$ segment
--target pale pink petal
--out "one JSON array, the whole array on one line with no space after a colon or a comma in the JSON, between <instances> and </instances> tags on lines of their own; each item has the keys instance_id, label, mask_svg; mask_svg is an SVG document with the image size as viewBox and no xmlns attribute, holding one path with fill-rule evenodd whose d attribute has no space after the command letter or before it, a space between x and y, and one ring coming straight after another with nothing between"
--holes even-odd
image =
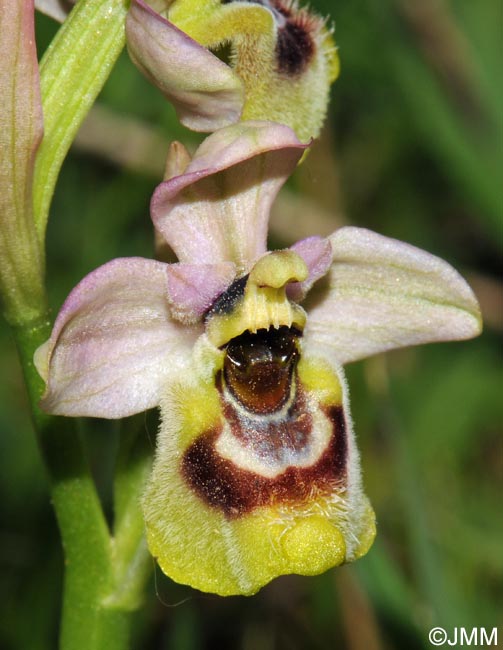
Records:
<instances>
[{"instance_id":1,"label":"pale pink petal","mask_svg":"<svg viewBox=\"0 0 503 650\"><path fill-rule=\"evenodd\" d=\"M37 368L48 385L40 406L48 412L61 415L118 418L142 411L158 404L167 376L181 367L190 356L190 350L201 330L182 325L171 319L167 298L167 264L141 258L125 258L111 261L88 275L70 294L56 320L51 337L37 352L35 360Z\"/></svg>"},{"instance_id":2,"label":"pale pink petal","mask_svg":"<svg viewBox=\"0 0 503 650\"><path fill-rule=\"evenodd\" d=\"M168 265L167 274L168 292L172 313L177 319L187 323L196 322L212 304L215 300L235 279L235 265L229 262L214 265L188 264L181 263Z\"/></svg>"},{"instance_id":3,"label":"pale pink petal","mask_svg":"<svg viewBox=\"0 0 503 650\"><path fill-rule=\"evenodd\" d=\"M126 28L128 51L133 61L148 79L153 82L174 105L181 123L194 130L208 132L236 122L240 119L244 101L244 87L238 75L227 65L156 12L141 0L133 0L127 17Z\"/></svg>"},{"instance_id":4,"label":"pale pink petal","mask_svg":"<svg viewBox=\"0 0 503 650\"><path fill-rule=\"evenodd\" d=\"M290 283L287 287L287 294L290 299L297 301L303 300L306 295L316 281L326 274L332 262L332 248L329 240L318 236L313 236L300 241L291 246L289 250L292 250L302 257L308 268L309 274L308 278L303 282Z\"/></svg>"},{"instance_id":5,"label":"pale pink petal","mask_svg":"<svg viewBox=\"0 0 503 650\"><path fill-rule=\"evenodd\" d=\"M463 279L447 262L415 247L361 228L345 227L330 236L333 252L333 262L327 278L327 287L313 298L314 305L305 304L308 314L305 336L320 345L332 350L340 363L351 362L389 349L437 341L468 339L481 333L481 321L478 303L471 289Z\"/></svg>"},{"instance_id":6,"label":"pale pink petal","mask_svg":"<svg viewBox=\"0 0 503 650\"><path fill-rule=\"evenodd\" d=\"M293 131L285 126L267 122L243 122L215 132L203 142L183 174L159 185L154 194L151 205L152 217L155 225L173 249L181 262L206 264L231 261L236 265L238 273L246 272L257 259L266 252L267 229L270 207L283 183L292 172L306 147L298 141Z\"/></svg>"}]
</instances>

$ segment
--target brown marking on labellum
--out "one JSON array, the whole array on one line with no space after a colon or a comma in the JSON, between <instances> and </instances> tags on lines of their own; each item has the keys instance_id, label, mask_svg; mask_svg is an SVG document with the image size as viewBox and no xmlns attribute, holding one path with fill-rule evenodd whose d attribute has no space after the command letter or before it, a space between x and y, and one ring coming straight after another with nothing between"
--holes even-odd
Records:
<instances>
[{"instance_id":1,"label":"brown marking on labellum","mask_svg":"<svg viewBox=\"0 0 503 650\"><path fill-rule=\"evenodd\" d=\"M290 76L294 76L303 72L309 63L313 56L315 51L315 45L307 21L302 19L296 20L293 18L287 20L285 25L278 30L276 49L277 69L280 74L284 74Z\"/></svg>"},{"instance_id":2,"label":"brown marking on labellum","mask_svg":"<svg viewBox=\"0 0 503 650\"><path fill-rule=\"evenodd\" d=\"M215 443L221 429L216 428L207 432L198 438L186 451L182 460L182 475L190 487L208 506L220 510L230 519L242 516L261 506L272 506L276 504L302 503L320 496L330 494L344 485L346 474L347 442L345 420L342 405L323 409L332 424L332 435L326 449L318 460L309 467L300 467L290 466L276 478L268 478L247 470L240 469L233 462L222 457L215 451Z\"/></svg>"},{"instance_id":3,"label":"brown marking on labellum","mask_svg":"<svg viewBox=\"0 0 503 650\"><path fill-rule=\"evenodd\" d=\"M295 11L295 7L292 3L279 0L240 0L240 1L263 6L271 11L275 19L278 31L275 51L278 73L290 76L294 76L303 72L314 55L315 49L313 34L320 21L303 10ZM222 4L229 4L234 0L222 0Z\"/></svg>"},{"instance_id":4,"label":"brown marking on labellum","mask_svg":"<svg viewBox=\"0 0 503 650\"><path fill-rule=\"evenodd\" d=\"M230 341L226 348L223 373L225 383L230 392L246 410L257 414L268 414L279 410L290 398L292 386L292 377L299 358L297 343L300 333L294 328L282 326L277 329L262 329L255 333L246 332ZM222 378L218 377L217 382Z\"/></svg>"}]
</instances>

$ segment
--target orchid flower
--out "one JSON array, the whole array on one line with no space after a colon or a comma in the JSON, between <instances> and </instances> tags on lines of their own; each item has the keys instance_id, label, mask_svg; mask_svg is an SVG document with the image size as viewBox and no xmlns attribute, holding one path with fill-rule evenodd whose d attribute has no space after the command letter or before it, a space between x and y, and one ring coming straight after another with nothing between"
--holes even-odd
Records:
<instances>
[{"instance_id":1,"label":"orchid flower","mask_svg":"<svg viewBox=\"0 0 503 650\"><path fill-rule=\"evenodd\" d=\"M132 0L126 26L128 48L131 58L143 73L159 87L176 108L180 120L185 126L198 131L212 131L240 120L272 120L290 126L303 141L317 136L325 116L330 85L338 75L339 65L332 37L323 20L288 0L227 1L223 0L177 0L168 3L167 20L142 0ZM224 48L230 48L229 66L216 55Z\"/></svg>"},{"instance_id":2,"label":"orchid flower","mask_svg":"<svg viewBox=\"0 0 503 650\"><path fill-rule=\"evenodd\" d=\"M267 226L271 204L306 148L287 126L258 121L235 124L208 136L192 158L179 144L172 147L168 167L174 175L156 188L151 206L154 225L180 260L171 264L139 258L116 259L92 272L72 291L57 318L50 339L37 351L35 363L47 386L41 407L61 415L119 418L159 405L161 422L152 474L142 500L149 548L165 573L176 581L222 595L251 594L278 575L293 573L313 575L366 554L375 536L374 513L363 490L342 365L396 347L475 336L481 328L478 303L464 279L444 261L409 245L357 227L344 227L327 238L312 236L285 250L266 252ZM300 306L312 288L310 307Z\"/></svg>"}]
</instances>

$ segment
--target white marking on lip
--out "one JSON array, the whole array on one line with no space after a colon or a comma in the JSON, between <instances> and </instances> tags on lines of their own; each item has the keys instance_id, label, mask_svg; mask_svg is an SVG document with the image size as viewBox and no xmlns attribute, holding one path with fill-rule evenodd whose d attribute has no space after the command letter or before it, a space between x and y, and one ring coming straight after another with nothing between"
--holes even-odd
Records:
<instances>
[{"instance_id":1,"label":"white marking on lip","mask_svg":"<svg viewBox=\"0 0 503 650\"><path fill-rule=\"evenodd\" d=\"M215 450L223 458L230 461L239 468L269 479L273 479L285 472L289 467L308 468L317 462L329 445L333 433L333 423L321 410L318 406L308 409L312 418L312 425L307 444L300 450L284 447L273 456L265 456L242 442L233 434L229 423L225 422L222 431L217 438L215 444ZM261 423L269 416L260 416ZM248 417L248 421L253 423L253 418Z\"/></svg>"}]
</instances>

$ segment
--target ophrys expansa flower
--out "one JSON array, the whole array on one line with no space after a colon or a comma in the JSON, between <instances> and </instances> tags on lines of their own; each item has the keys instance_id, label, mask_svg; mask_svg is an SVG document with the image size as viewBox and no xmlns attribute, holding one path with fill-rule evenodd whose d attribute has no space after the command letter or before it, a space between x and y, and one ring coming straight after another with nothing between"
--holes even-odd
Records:
<instances>
[{"instance_id":1,"label":"ophrys expansa flower","mask_svg":"<svg viewBox=\"0 0 503 650\"><path fill-rule=\"evenodd\" d=\"M42 407L57 414L122 417L159 404L162 418L153 470L143 501L149 547L165 572L177 581L220 594L252 594L275 576L288 573L315 574L366 553L375 534L373 512L362 490L358 455L353 434L342 364L392 348L440 340L469 338L480 331L479 307L468 285L446 262L406 244L355 227L342 228L328 238L310 237L284 251L266 252L267 224L271 203L306 148L287 127L265 122L243 122L210 135L191 159L179 144L171 149L170 168L175 176L158 186L151 203L154 225L176 253L179 263L169 264L137 258L115 260L91 273L71 293L57 319L51 339L37 352L37 365L48 386ZM318 290L308 311L300 305L315 282Z\"/></svg>"}]
</instances>

